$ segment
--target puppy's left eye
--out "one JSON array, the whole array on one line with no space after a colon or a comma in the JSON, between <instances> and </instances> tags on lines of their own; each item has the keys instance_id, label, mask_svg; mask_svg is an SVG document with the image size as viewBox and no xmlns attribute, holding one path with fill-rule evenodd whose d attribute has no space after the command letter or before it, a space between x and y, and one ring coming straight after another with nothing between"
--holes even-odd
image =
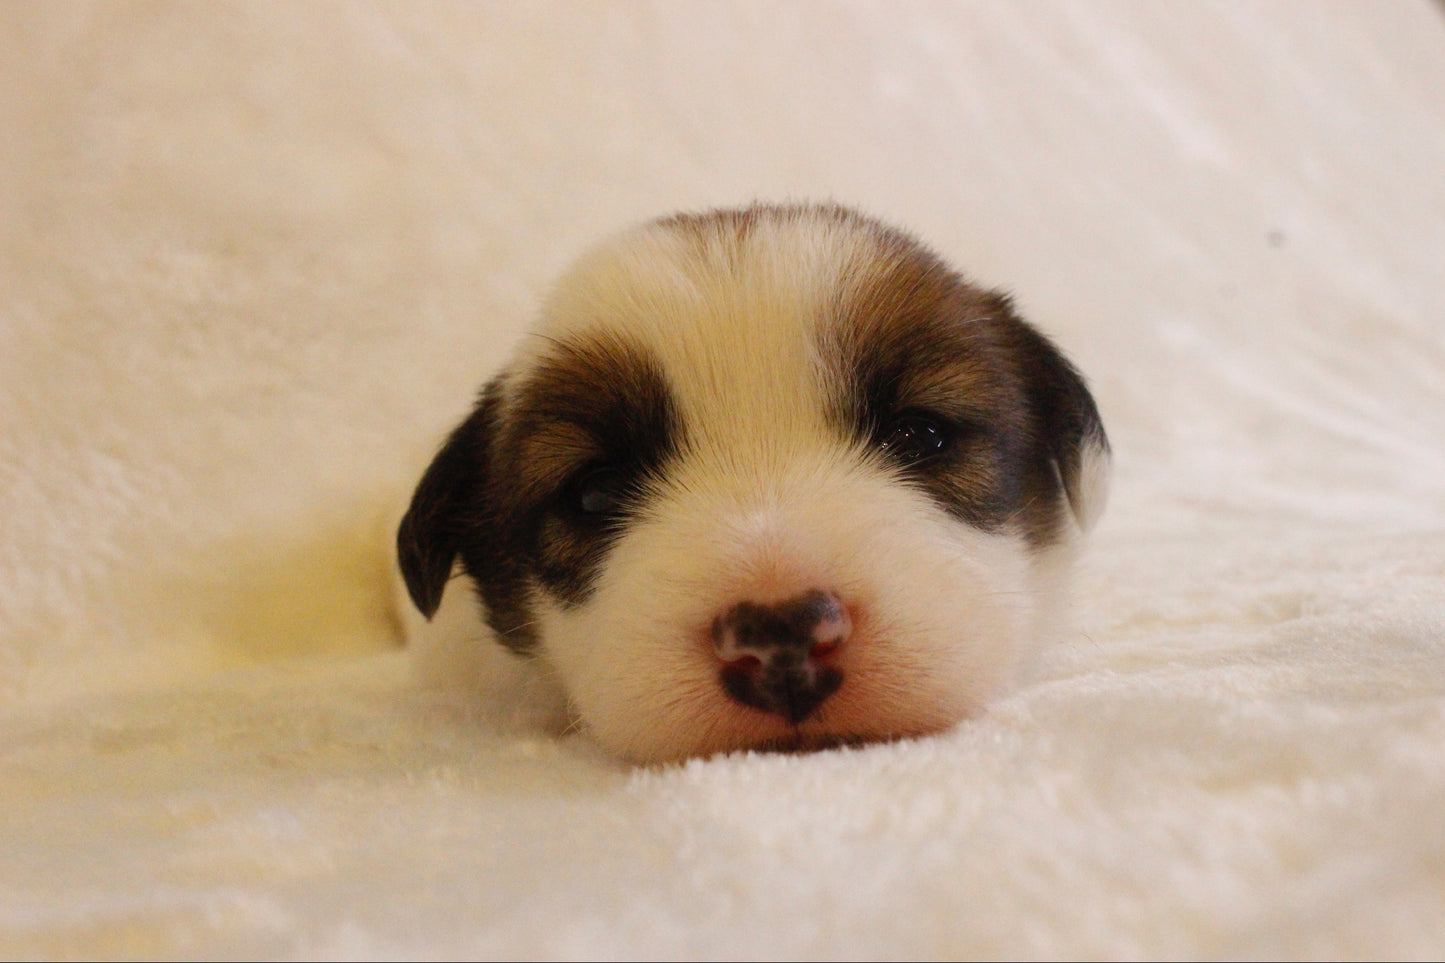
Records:
<instances>
[{"instance_id":1,"label":"puppy's left eye","mask_svg":"<svg viewBox=\"0 0 1445 963\"><path fill-rule=\"evenodd\" d=\"M568 487L568 505L579 515L590 520L602 520L618 514L622 509L626 500L628 485L627 477L618 469L604 466L586 470L578 475Z\"/></svg>"},{"instance_id":2,"label":"puppy's left eye","mask_svg":"<svg viewBox=\"0 0 1445 963\"><path fill-rule=\"evenodd\" d=\"M955 430L951 423L942 417L931 412L916 410L906 410L882 425L877 435L878 445L881 451L905 466L912 466L931 460L946 451L952 442Z\"/></svg>"}]
</instances>

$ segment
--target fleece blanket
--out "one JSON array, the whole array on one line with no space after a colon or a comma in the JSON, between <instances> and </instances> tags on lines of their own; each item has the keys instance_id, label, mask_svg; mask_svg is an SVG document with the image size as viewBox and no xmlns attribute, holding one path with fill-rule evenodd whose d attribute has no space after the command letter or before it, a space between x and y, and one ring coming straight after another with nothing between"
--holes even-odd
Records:
<instances>
[{"instance_id":1,"label":"fleece blanket","mask_svg":"<svg viewBox=\"0 0 1445 963\"><path fill-rule=\"evenodd\" d=\"M1430 2L873 2L305 3L9 3L0 9L0 956L35 958L1436 958L1445 947L1445 19ZM541 733L484 648L420 658L400 645L390 536L420 469L531 317L558 268L598 235L675 208L832 197L909 227L982 282L1007 288L1090 376L1116 448L1113 498L1080 574L1074 627L1051 645L1038 678L975 719L932 738L806 754L740 754L645 770L618 764L579 733Z\"/></svg>"}]
</instances>

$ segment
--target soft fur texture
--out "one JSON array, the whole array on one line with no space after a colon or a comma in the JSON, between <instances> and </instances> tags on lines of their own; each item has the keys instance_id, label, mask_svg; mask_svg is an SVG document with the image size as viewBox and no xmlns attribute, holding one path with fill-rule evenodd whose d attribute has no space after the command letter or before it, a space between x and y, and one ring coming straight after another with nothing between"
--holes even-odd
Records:
<instances>
[{"instance_id":1,"label":"soft fur texture","mask_svg":"<svg viewBox=\"0 0 1445 963\"><path fill-rule=\"evenodd\" d=\"M840 206L754 206L654 221L598 246L563 277L538 327L428 468L398 533L399 559L414 603L432 617L457 560L475 583L481 611L501 641L560 682L578 722L613 751L642 762L746 748L815 746L931 733L960 721L1012 686L1040 640L1055 631L1071 555L1103 504L1108 446L1093 400L1073 367L999 295L976 288L908 235Z\"/></svg>"},{"instance_id":2,"label":"soft fur texture","mask_svg":"<svg viewBox=\"0 0 1445 963\"><path fill-rule=\"evenodd\" d=\"M0 956L17 958L1438 959L1445 955L1445 205L1445 18L1428 2L1089 2L88 3L0 3ZM801 753L744 751L650 767L622 763L587 734L545 735L546 707L510 652L485 637L469 592L447 590L439 613L460 641L401 647L393 535L418 479L483 382L508 364L564 267L605 233L663 212L745 204L757 199L846 198L907 226L975 277L1017 293L1016 306L1087 373L1115 451L1108 511L1090 535L1075 593L1077 621L1040 654L1034 679L957 726L929 736Z\"/></svg>"}]
</instances>

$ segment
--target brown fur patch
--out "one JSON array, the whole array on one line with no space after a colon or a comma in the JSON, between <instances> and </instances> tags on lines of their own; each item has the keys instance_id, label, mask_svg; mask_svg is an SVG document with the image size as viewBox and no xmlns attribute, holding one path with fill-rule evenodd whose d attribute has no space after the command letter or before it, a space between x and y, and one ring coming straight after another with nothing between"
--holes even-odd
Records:
<instances>
[{"instance_id":1,"label":"brown fur patch","mask_svg":"<svg viewBox=\"0 0 1445 963\"><path fill-rule=\"evenodd\" d=\"M519 652L534 648L537 641L533 594L539 587L565 604L579 604L588 597L598 566L647 486L679 444L680 428L662 372L642 348L601 336L589 340L558 343L525 379L503 374L488 385L473 413L452 434L422 479L398 534L399 558L412 598L427 617L435 612L455 558L476 582L487 620L503 644ZM603 466L625 481L614 510L601 515L584 511L576 501L576 482L586 472Z\"/></svg>"},{"instance_id":2,"label":"brown fur patch","mask_svg":"<svg viewBox=\"0 0 1445 963\"><path fill-rule=\"evenodd\" d=\"M907 479L925 490L952 515L988 531L1015 527L1037 548L1059 537L1065 503L1061 482L1077 471L1084 437L1103 443L1096 410L1079 376L1046 338L1016 316L1006 296L971 285L932 253L904 234L864 219L876 243L877 258L851 290L842 291L831 316L823 320L819 337L826 357L836 358L838 383L845 386L834 403L835 421L856 440L878 450L887 440L880 435L901 415L912 412L933 416L947 428L948 444L937 456L898 468Z\"/></svg>"},{"instance_id":3,"label":"brown fur patch","mask_svg":"<svg viewBox=\"0 0 1445 963\"><path fill-rule=\"evenodd\" d=\"M590 339L559 342L514 391L494 460L496 482L488 493L518 532L512 545L528 562L540 585L566 604L579 604L585 600L602 558L662 465L676 450L680 440L680 424L662 371L644 349L611 336L597 335ZM587 513L579 505L577 487L589 472L603 469L615 473L620 482L617 512Z\"/></svg>"}]
</instances>

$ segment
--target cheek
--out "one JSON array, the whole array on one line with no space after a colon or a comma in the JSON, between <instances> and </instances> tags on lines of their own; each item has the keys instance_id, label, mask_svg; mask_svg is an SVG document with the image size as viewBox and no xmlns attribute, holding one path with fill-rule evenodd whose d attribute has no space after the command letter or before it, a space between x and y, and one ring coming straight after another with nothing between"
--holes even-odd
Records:
<instances>
[{"instance_id":1,"label":"cheek","mask_svg":"<svg viewBox=\"0 0 1445 963\"><path fill-rule=\"evenodd\" d=\"M948 516L926 496L883 478L845 475L822 485L814 474L804 495L740 497L687 485L655 505L653 514L619 538L602 567L588 602L576 607L545 606L540 614L544 648L579 712L600 742L624 756L649 761L771 744L810 744L919 734L944 728L977 711L987 699L1008 686L1033 634L1034 595L1027 552L1018 537L985 533ZM709 631L714 619L740 601L777 601L819 588L838 594L853 616L853 633L835 655L844 683L819 711L794 729L779 717L739 704L725 694Z\"/></svg>"}]
</instances>

